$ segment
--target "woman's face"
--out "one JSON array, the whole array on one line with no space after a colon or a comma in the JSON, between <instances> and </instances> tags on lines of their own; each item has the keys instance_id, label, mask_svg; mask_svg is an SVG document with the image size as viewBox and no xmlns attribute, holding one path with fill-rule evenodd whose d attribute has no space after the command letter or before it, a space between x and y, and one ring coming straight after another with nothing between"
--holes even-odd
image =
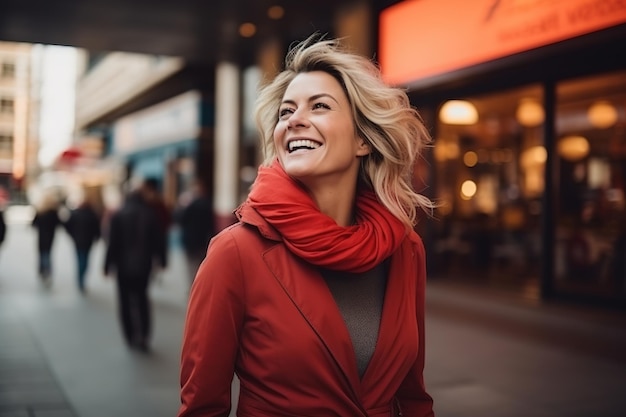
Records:
<instances>
[{"instance_id":1,"label":"woman's face","mask_svg":"<svg viewBox=\"0 0 626 417\"><path fill-rule=\"evenodd\" d=\"M310 187L327 183L338 185L342 184L355 185L358 174L360 156L367 155L370 151L369 146L357 136L350 106L347 97L337 80L326 72L316 71L298 74L287 87L279 109L278 122L274 131L274 142L280 162L287 174L299 180Z\"/></svg>"}]
</instances>

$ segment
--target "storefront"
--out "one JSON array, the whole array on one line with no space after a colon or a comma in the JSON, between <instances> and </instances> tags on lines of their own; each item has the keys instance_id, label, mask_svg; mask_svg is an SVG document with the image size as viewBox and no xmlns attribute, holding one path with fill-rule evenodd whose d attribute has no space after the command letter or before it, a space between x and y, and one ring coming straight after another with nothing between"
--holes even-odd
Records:
<instances>
[{"instance_id":1,"label":"storefront","mask_svg":"<svg viewBox=\"0 0 626 417\"><path fill-rule=\"evenodd\" d=\"M208 169L203 169L199 161L210 160L207 131L211 131L212 117L206 116L211 113L200 91L192 90L121 118L112 127L112 142L108 157L122 166L125 173L123 181L132 182L139 179L153 178L159 183L164 200L170 208L174 208L181 193L188 189L196 178L211 174ZM212 184L210 177L203 178L208 185Z\"/></svg>"},{"instance_id":2,"label":"storefront","mask_svg":"<svg viewBox=\"0 0 626 417\"><path fill-rule=\"evenodd\" d=\"M425 180L425 192L440 204L435 218L422 227L429 248L431 276L513 290L530 298L566 297L626 307L626 54L626 0L557 0L505 1L421 0L400 2L382 11L379 21L379 55L383 72L388 82L408 88L414 105L421 111L434 137L434 146L425 153L425 164L431 167Z\"/></svg>"}]
</instances>

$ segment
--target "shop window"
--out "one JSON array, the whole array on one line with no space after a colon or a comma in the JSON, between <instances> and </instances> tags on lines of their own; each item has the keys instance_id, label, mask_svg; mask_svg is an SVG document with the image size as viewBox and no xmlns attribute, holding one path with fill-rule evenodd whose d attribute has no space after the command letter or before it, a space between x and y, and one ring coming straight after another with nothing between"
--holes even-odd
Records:
<instances>
[{"instance_id":1,"label":"shop window","mask_svg":"<svg viewBox=\"0 0 626 417\"><path fill-rule=\"evenodd\" d=\"M0 78L14 78L15 76L15 64L11 62L3 62L0 67Z\"/></svg>"},{"instance_id":2,"label":"shop window","mask_svg":"<svg viewBox=\"0 0 626 417\"><path fill-rule=\"evenodd\" d=\"M486 95L468 97L441 104L434 145L436 199L440 206L437 211L436 236L433 249L435 256L434 274L451 278L458 277L526 291L530 284L536 288L539 279L540 237L540 199L544 190L543 178L546 153L543 142L543 90L538 84L523 88Z\"/></svg>"},{"instance_id":3,"label":"shop window","mask_svg":"<svg viewBox=\"0 0 626 417\"><path fill-rule=\"evenodd\" d=\"M558 188L557 211L557 228L555 278L559 291L613 298L626 298L626 214L624 197L626 185L626 72L621 71L561 82L557 87L557 115L556 124Z\"/></svg>"}]
</instances>

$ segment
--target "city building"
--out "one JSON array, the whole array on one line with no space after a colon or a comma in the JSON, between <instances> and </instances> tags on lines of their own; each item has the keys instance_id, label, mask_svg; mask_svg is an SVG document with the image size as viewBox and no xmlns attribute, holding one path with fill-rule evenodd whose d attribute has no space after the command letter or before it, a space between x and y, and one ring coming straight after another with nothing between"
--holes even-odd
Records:
<instances>
[{"instance_id":1,"label":"city building","mask_svg":"<svg viewBox=\"0 0 626 417\"><path fill-rule=\"evenodd\" d=\"M36 89L32 89L31 45L26 43L0 42L0 203L9 199L23 199L23 192L25 183L29 175L29 170L36 166L37 140L36 122L37 106Z\"/></svg>"}]
</instances>

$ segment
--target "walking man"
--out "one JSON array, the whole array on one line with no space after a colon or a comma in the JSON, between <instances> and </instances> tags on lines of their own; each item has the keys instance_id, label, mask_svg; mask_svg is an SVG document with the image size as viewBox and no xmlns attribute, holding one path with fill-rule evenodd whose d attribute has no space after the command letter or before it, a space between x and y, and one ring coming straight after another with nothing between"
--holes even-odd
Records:
<instances>
[{"instance_id":1,"label":"walking man","mask_svg":"<svg viewBox=\"0 0 626 417\"><path fill-rule=\"evenodd\" d=\"M154 210L150 206L140 190L135 190L128 195L120 210L112 215L110 223L109 237L105 260L104 272L107 276L115 269L117 280L119 309L120 319L124 337L129 347L145 352L149 351L149 341L152 323L148 290L153 264L165 268L167 263L166 243L160 230L159 222Z\"/></svg>"},{"instance_id":2,"label":"walking man","mask_svg":"<svg viewBox=\"0 0 626 417\"><path fill-rule=\"evenodd\" d=\"M71 211L68 219L65 223L66 230L71 237L75 245L77 260L77 270L78 286L81 293L85 293L85 279L88 268L89 255L93 244L100 236L100 218L92 206L88 201L83 201L79 206Z\"/></svg>"}]
</instances>

